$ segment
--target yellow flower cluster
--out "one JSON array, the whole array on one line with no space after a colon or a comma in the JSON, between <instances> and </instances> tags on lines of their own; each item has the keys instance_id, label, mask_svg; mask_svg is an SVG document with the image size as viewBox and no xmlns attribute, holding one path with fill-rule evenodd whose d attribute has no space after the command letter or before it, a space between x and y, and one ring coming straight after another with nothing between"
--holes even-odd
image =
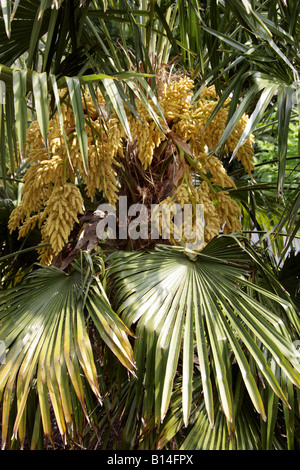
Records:
<instances>
[{"instance_id":1,"label":"yellow flower cluster","mask_svg":"<svg viewBox=\"0 0 300 470\"><path fill-rule=\"evenodd\" d=\"M194 104L191 118L193 121L193 132L191 136L190 145L195 157L203 166L208 169L217 180L217 174L219 167L214 171L214 164L210 164L212 157L207 158L209 151L214 149L219 141L225 129L229 110L230 98L226 99L224 105L218 112L210 124L206 128L206 123L217 105L218 97L214 86L203 89L199 98ZM243 165L245 169L250 175L254 168L253 159L253 150L252 146L253 140L252 134L248 139L237 151L237 158ZM226 141L225 148L225 153L233 152L248 122L248 116L244 114Z\"/></svg>"},{"instance_id":2,"label":"yellow flower cluster","mask_svg":"<svg viewBox=\"0 0 300 470\"><path fill-rule=\"evenodd\" d=\"M225 128L227 121L230 99L226 99L225 106L221 108L210 124L206 127L207 122L217 104L218 98L214 86L203 89L198 100L192 101L192 95L193 81L184 78L176 80L164 89L161 100L161 105L168 120L169 127L188 143L193 155L198 172L204 180L198 187L192 177L194 170L186 165L185 177L178 182L178 186L174 188L174 194L171 202L178 201L182 208L187 204L203 204L205 221L204 240L206 244L222 231L226 233L238 232L242 230L240 219L241 213L238 205L229 195L225 188L235 188L235 184L228 174L223 166L222 161L211 153L216 146ZM251 177L253 168L253 138L251 135L246 142L237 150L237 157ZM225 145L225 152L228 153L234 150L248 122L248 118L245 114L229 137ZM196 230L195 224L199 222L195 215L188 224L191 230ZM168 197L162 204L171 205ZM177 243L175 236L173 242Z\"/></svg>"},{"instance_id":3,"label":"yellow flower cluster","mask_svg":"<svg viewBox=\"0 0 300 470\"><path fill-rule=\"evenodd\" d=\"M87 195L93 200L96 191L102 191L108 202L114 205L118 198L118 193L116 173L113 167L117 165L116 158L117 154L123 156L122 139L124 132L119 122L113 115L110 119L104 114L99 116L92 98L86 93L83 101L83 105L87 118L86 132L88 139L88 167L85 171L75 128L75 122L72 107L68 106L67 102L62 102L61 107L65 134L68 140L67 149L57 113L49 120L48 147L45 148L39 126L37 121L32 122L27 131L26 146L26 162L29 166L23 178L22 200L18 207L12 212L9 223L10 232L19 228L19 238L24 237L36 226L40 227L42 238L41 243L42 247L38 249L40 256L39 260L43 263L50 264L53 256L59 252L67 241L78 213L82 213L83 200L79 190L75 185L76 179L84 182ZM106 103L100 92L97 96L97 102L100 108ZM61 97L67 94L62 90Z\"/></svg>"},{"instance_id":4,"label":"yellow flower cluster","mask_svg":"<svg viewBox=\"0 0 300 470\"><path fill-rule=\"evenodd\" d=\"M216 194L217 200L217 204L216 208L219 216L220 224L223 228L223 232L226 234L236 232L241 232L242 229L240 221L238 217L242 215L239 207L237 203L230 197L226 191L221 191Z\"/></svg>"},{"instance_id":5,"label":"yellow flower cluster","mask_svg":"<svg viewBox=\"0 0 300 470\"><path fill-rule=\"evenodd\" d=\"M88 163L87 171L85 171L79 144L75 131L75 126L72 108L63 103L62 107L62 111L64 118L64 127L68 134L70 131L69 146L70 161L68 167L69 176L72 180L76 176L84 182L87 196L93 201L97 191L103 192L104 196L110 204L115 205L118 198L117 194L118 192L116 174L114 167L118 166L116 158L123 155L122 139L125 135L122 126L114 114L109 119L104 107L105 101L100 91L96 97L97 99L98 111L92 98L87 92L84 96L83 105L85 112L87 125L85 127L88 143ZM59 151L63 155L65 163L68 158L64 144L57 116L56 116L55 129L49 141L53 142L52 152Z\"/></svg>"},{"instance_id":6,"label":"yellow flower cluster","mask_svg":"<svg viewBox=\"0 0 300 470\"><path fill-rule=\"evenodd\" d=\"M169 197L164 200L153 209L151 223L157 228L161 238L170 240L172 244L176 245L183 243L187 245L191 248L197 251L201 250L205 244L204 235L204 221L201 216L196 218L191 209L190 211L191 205L188 209L184 204L189 204L189 200L185 195L181 202L181 210L177 206L173 198ZM182 187L181 189L182 196L184 191ZM185 199L188 202L183 202Z\"/></svg>"},{"instance_id":7,"label":"yellow flower cluster","mask_svg":"<svg viewBox=\"0 0 300 470\"><path fill-rule=\"evenodd\" d=\"M9 230L19 229L19 237L24 237L37 225L41 231L42 236L39 260L49 265L54 254L58 253L67 242L74 223L83 208L83 200L76 182L83 182L87 196L93 201L98 191L102 193L107 202L115 206L118 199L118 180L119 158L126 158L127 140L124 130L116 114L108 115L104 98L99 91L96 95L96 104L88 93L84 94L82 103L86 119L85 127L88 141L88 151L87 172L84 167L78 139L76 134L74 114L66 90L61 90L61 105L64 133L57 113L49 120L48 146L45 148L38 123L34 121L27 130L26 150L28 169L24 177L21 203L12 213L9 223ZM194 81L186 77L171 77L168 82L159 83L159 103L164 115L165 121L159 116L160 128L149 113L147 107L141 102L135 103L139 120L126 108L128 121L139 159L146 170L151 166L156 148L163 142L169 140L168 134L170 130L188 144L193 156L193 167L183 158L185 170L183 179L178 173L173 196L161 202L161 206L178 202L182 207L186 204L204 204L205 244L222 230L226 233L241 230L239 206L231 199L227 189L235 187L234 181L228 176L220 158L215 157L212 152L224 131L228 115L228 106L222 107L208 127L205 126L217 103L218 98L214 87L205 88L196 100L193 100ZM253 168L252 137L237 151L237 157L250 175ZM225 153L233 151L247 124L248 117L244 115L226 142ZM194 214L188 224L190 229L198 231L202 230ZM203 179L200 185L195 183L195 171ZM178 243L176 230L173 226L173 242ZM67 148L64 142L67 137Z\"/></svg>"},{"instance_id":8,"label":"yellow flower cluster","mask_svg":"<svg viewBox=\"0 0 300 470\"><path fill-rule=\"evenodd\" d=\"M223 188L235 187L233 180L227 175L221 160L210 153L216 146L225 129L229 111L230 97L225 101L225 105L221 108L210 124L206 127L207 122L218 102L216 91L214 86L204 88L197 100L193 101L193 90L194 82L186 77L181 78L175 78L163 86L159 102L167 122L171 130L187 141L199 168L205 174L209 172L212 176L212 182ZM140 159L146 167L151 164L154 148L165 138L143 107L137 110L142 119L142 124L134 118L130 120L133 135L137 138ZM253 136L250 136L246 142L238 149L237 154L238 159L250 175L254 168L253 161ZM224 148L226 153L233 152L248 122L248 117L244 114L228 138Z\"/></svg>"},{"instance_id":9,"label":"yellow flower cluster","mask_svg":"<svg viewBox=\"0 0 300 470\"><path fill-rule=\"evenodd\" d=\"M140 118L140 120L130 114L128 116L129 125L131 134L135 140L137 145L139 158L145 169L151 165L154 149L158 147L162 141L166 139L166 126L161 119L160 123L165 132L162 132L150 116L145 106L141 103L137 103L136 108L137 113Z\"/></svg>"},{"instance_id":10,"label":"yellow flower cluster","mask_svg":"<svg viewBox=\"0 0 300 470\"><path fill-rule=\"evenodd\" d=\"M74 221L78 222L78 214L82 213L83 201L80 191L73 183L68 183L63 186L56 186L53 191L50 197L46 203L46 207L44 213L44 223L41 230L43 243L42 241L41 245L46 244L38 249L39 259L42 264L49 265L51 262L54 255L59 253L67 242L68 242L69 236L73 228Z\"/></svg>"},{"instance_id":11,"label":"yellow flower cluster","mask_svg":"<svg viewBox=\"0 0 300 470\"><path fill-rule=\"evenodd\" d=\"M81 170L81 175L85 184L87 196L93 201L97 190L102 191L108 202L114 206L118 199L117 174L114 168L118 166L116 159L117 155L122 156L123 152L121 141L124 134L123 130L118 120L114 117L107 122L105 129L97 118L93 123L93 127L87 129L89 154L88 155L88 175ZM80 152L77 144L76 149L77 163L81 160ZM74 153L72 148L72 155Z\"/></svg>"},{"instance_id":12,"label":"yellow flower cluster","mask_svg":"<svg viewBox=\"0 0 300 470\"><path fill-rule=\"evenodd\" d=\"M159 233L163 234L163 219L168 220L170 209L177 201L183 210L183 215L185 210L185 204L195 208L197 204L202 205L204 211L203 215L204 217L205 225L202 224L202 219L196 216L196 211L194 210L190 217L182 219L184 224L179 227L174 223L174 219L171 219L170 228L171 236L170 238L173 244L178 244L178 239L185 243L193 243L193 239L190 234L196 234L198 240L202 238L201 231L204 230L204 242L201 248L222 231L226 234L242 231L240 219L241 213L240 209L237 203L229 196L227 191L220 191L215 194L207 182L203 181L198 187L194 187L187 183L183 183L178 186L172 198L168 197L157 206L157 211L153 213L153 220L159 229Z\"/></svg>"},{"instance_id":13,"label":"yellow flower cluster","mask_svg":"<svg viewBox=\"0 0 300 470\"><path fill-rule=\"evenodd\" d=\"M46 219L43 227L45 236L49 241L55 254L59 253L67 242L73 227L73 223L78 221L77 214L82 213L83 201L80 191L73 183L67 183L63 186L56 186L53 191L50 197L46 203L45 214Z\"/></svg>"},{"instance_id":14,"label":"yellow flower cluster","mask_svg":"<svg viewBox=\"0 0 300 470\"><path fill-rule=\"evenodd\" d=\"M22 191L22 200L18 207L12 212L9 222L9 228L11 232L16 229L23 223L22 231L19 234L20 237L26 236L29 230L32 228L32 222L28 223L32 218L32 213L37 213L39 219L41 219L45 203L51 195L53 185L61 184L63 168L61 157L55 156L53 158L36 163L27 170L23 179L24 185ZM23 220L28 230L27 232L24 227ZM36 224L38 220L34 219Z\"/></svg>"},{"instance_id":15,"label":"yellow flower cluster","mask_svg":"<svg viewBox=\"0 0 300 470\"><path fill-rule=\"evenodd\" d=\"M174 80L164 85L162 96L161 100L160 100L164 115L167 121L181 121L183 116L186 114L190 114L191 106L191 101L193 94L193 90L194 84L193 80L186 77L183 77L178 80Z\"/></svg>"}]
</instances>

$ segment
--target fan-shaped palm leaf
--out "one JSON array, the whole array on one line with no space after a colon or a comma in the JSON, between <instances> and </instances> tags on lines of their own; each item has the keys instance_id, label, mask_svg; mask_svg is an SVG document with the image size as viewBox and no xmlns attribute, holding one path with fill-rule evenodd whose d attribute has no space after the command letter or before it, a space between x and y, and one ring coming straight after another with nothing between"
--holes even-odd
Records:
<instances>
[{"instance_id":1,"label":"fan-shaped palm leaf","mask_svg":"<svg viewBox=\"0 0 300 470\"><path fill-rule=\"evenodd\" d=\"M155 410L156 424L163 420L167 412L178 366L179 354L183 356L183 370L182 399L184 423L188 425L191 403L191 390L193 377L194 345L197 352L206 408L211 426L215 421L212 390L212 379L217 384L221 405L229 422L234 421L233 392L231 382L231 366L233 359L238 363L244 382L255 408L265 420L266 414L263 402L258 389L257 377L260 373L272 389L285 404L287 399L263 354L264 348L270 352L293 384L300 386L299 363L292 364L295 351L282 319L247 293L251 290L272 301L287 306L287 301L249 282L247 277L250 266L249 257L230 236L212 241L195 259L182 249L161 246L151 253L117 253L112 255L111 274L116 282L117 300L121 304L118 310L127 326L137 323L136 334L140 341L134 346L141 381L154 380ZM149 398L148 414L153 404ZM153 339L150 345L149 336Z\"/></svg>"},{"instance_id":2,"label":"fan-shaped palm leaf","mask_svg":"<svg viewBox=\"0 0 300 470\"><path fill-rule=\"evenodd\" d=\"M97 360L94 355L93 348L89 335L86 314L90 315L91 320L100 336L125 367L134 373L134 366L131 348L128 338L129 331L113 311L106 297L100 289L100 280L95 277L92 283L85 284L82 271L75 269L68 275L55 267L41 269L32 274L20 286L1 292L0 305L0 336L8 350L6 363L0 367L0 389L3 400L2 423L2 445L6 445L12 396L16 396L17 410L13 430L15 437L18 432L22 445L24 441L24 423L29 392L35 381L39 400L40 412L45 435L49 435L51 431L48 394L52 405L60 432L63 438L68 434L72 434L74 407L73 389L87 419L89 419L86 403L86 388L88 384L98 401L102 402L101 392L98 381Z\"/></svg>"}]
</instances>

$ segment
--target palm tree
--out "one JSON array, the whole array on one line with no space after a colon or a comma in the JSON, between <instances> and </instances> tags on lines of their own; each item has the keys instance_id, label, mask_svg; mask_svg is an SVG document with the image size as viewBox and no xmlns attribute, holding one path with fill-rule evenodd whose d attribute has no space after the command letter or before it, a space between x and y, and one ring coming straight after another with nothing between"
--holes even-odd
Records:
<instances>
[{"instance_id":1,"label":"palm tree","mask_svg":"<svg viewBox=\"0 0 300 470\"><path fill-rule=\"evenodd\" d=\"M0 244L1 248L0 339L6 346L6 358L0 369L0 389L3 448L41 448L48 445L90 449L298 449L300 364L297 349L300 333L298 283L299 182L288 177L289 170L297 171L297 160L289 155L289 125L297 118L299 102L299 2L202 1L102 1L31 1L1 2L0 35L0 79L5 90L0 108L1 156ZM192 206L192 228L197 229L196 204L204 205L204 246L191 248L186 234L153 240L149 237L97 238L97 228L105 216L97 207L117 206L123 195L134 210L125 221L117 210L116 229L129 228L142 203L148 215L153 204L163 209L188 203ZM277 177L266 183L257 179L254 137L264 136L273 125L278 131L278 155L272 163ZM270 162L258 162L257 167L268 166Z\"/></svg>"}]
</instances>

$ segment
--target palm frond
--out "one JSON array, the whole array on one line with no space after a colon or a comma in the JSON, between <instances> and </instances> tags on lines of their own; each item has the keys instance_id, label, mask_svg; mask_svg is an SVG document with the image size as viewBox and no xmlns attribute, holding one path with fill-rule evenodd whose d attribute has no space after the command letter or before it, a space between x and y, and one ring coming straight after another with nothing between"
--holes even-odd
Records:
<instances>
[{"instance_id":1,"label":"palm frond","mask_svg":"<svg viewBox=\"0 0 300 470\"><path fill-rule=\"evenodd\" d=\"M149 253L117 253L112 255L110 271L115 283L117 300L120 304L118 311L129 328L137 323L137 336L144 338L139 340L140 347L135 347L136 361L145 368L139 371L139 381L147 380L148 374L154 374L155 400L155 420L157 424L165 418L168 408L181 352L185 366L183 374L182 398L184 421L188 424L191 402L191 385L193 378L194 347L197 352L206 408L211 426L215 421L212 393L212 379L217 385L222 408L229 423L234 420L233 393L231 382L230 365L234 359L238 364L246 387L256 410L266 419L265 409L257 384L258 374L262 374L270 386L283 402L287 404L287 399L264 356L264 347L275 358L294 385L300 386L299 363L292 364L295 350L286 330L283 335L277 326L283 320L248 294L249 289L282 305L288 305L285 300L249 282L247 278L250 267L248 256L231 237L213 240L193 261L184 250L162 246ZM146 340L150 334L154 337L150 348ZM253 361L256 366L253 371L249 364ZM143 358L147 353L146 364Z\"/></svg>"},{"instance_id":2,"label":"palm frond","mask_svg":"<svg viewBox=\"0 0 300 470\"><path fill-rule=\"evenodd\" d=\"M88 422L90 418L87 407L85 390L88 385L99 403L103 403L99 385L97 360L89 334L88 313L94 326L103 340L130 372L134 373L135 366L128 337L129 331L112 310L107 299L100 290L100 280L96 278L84 288L83 272L75 269L69 275L54 267L40 269L33 273L20 285L14 288L1 292L0 317L0 335L8 350L6 363L0 369L1 396L4 400L2 414L2 446L6 445L8 435L11 400L16 395L17 409L13 429L13 437L19 436L22 446L24 442L23 422L25 418L28 396L33 386L38 396L44 433L51 436L49 408L51 402L61 436L65 439L67 434L71 436L75 409L71 394L75 396L83 411Z\"/></svg>"}]
</instances>

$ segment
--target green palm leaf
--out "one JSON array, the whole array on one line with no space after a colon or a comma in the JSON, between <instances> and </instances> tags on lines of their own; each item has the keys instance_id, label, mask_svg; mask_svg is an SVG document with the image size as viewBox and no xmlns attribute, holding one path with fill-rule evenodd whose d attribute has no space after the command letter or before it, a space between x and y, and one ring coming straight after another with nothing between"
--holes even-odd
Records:
<instances>
[{"instance_id":1,"label":"green palm leaf","mask_svg":"<svg viewBox=\"0 0 300 470\"><path fill-rule=\"evenodd\" d=\"M48 87L47 86L47 75L44 73L40 74L36 73L33 73L33 91L35 102L37 117L46 148L47 146L47 136L49 124Z\"/></svg>"},{"instance_id":2,"label":"green palm leaf","mask_svg":"<svg viewBox=\"0 0 300 470\"><path fill-rule=\"evenodd\" d=\"M11 31L11 2L6 0L1 0L1 4L3 17L5 25L5 29L8 37L10 37Z\"/></svg>"},{"instance_id":3,"label":"green palm leaf","mask_svg":"<svg viewBox=\"0 0 300 470\"><path fill-rule=\"evenodd\" d=\"M90 289L82 290L82 274L75 269L68 275L56 268L52 267L38 270L27 278L20 286L0 293L0 336L9 350L6 363L0 368L0 396L4 397L2 417L2 443L4 447L7 440L11 397L16 396L18 408L14 423L13 434L23 443L23 428L29 393L35 381L45 436L51 433L49 410L48 392L60 433L63 438L70 434L73 426L74 405L71 399L72 388L88 420L88 415L85 390L88 383L98 402L103 403L98 380L98 373L96 360L88 330L86 314L89 313L99 334L111 350L130 371L134 372L134 365L131 348L128 338L129 331L113 311L99 289L99 280ZM85 306L85 297L88 304L88 311Z\"/></svg>"},{"instance_id":4,"label":"green palm leaf","mask_svg":"<svg viewBox=\"0 0 300 470\"><path fill-rule=\"evenodd\" d=\"M210 423L214 424L212 381L216 382L222 408L229 422L234 421L233 392L231 384L229 356L236 360L255 409L266 420L266 415L257 380L258 374L262 374L276 394L287 404L287 399L263 354L260 341L295 385L300 386L299 364L292 365L293 348L292 341L276 329L276 322L283 321L248 294L249 289L282 304L287 304L283 299L250 283L247 279L250 259L230 236L212 241L193 261L188 257L183 249L162 246L151 252L138 254L118 253L112 255L110 270L117 289L118 311L128 326L138 323L137 334L155 334L155 346L149 351L148 364L145 372L138 371L140 377L151 370L155 370L155 418L157 423L163 420L168 410L175 376L178 372L179 357L182 352L184 364L182 394L184 421L187 426L191 404L191 387L194 371L194 349L197 354L203 387L205 404ZM143 364L140 354L145 354L145 349L135 349L137 363ZM256 366L254 370L249 366L252 360Z\"/></svg>"}]
</instances>

